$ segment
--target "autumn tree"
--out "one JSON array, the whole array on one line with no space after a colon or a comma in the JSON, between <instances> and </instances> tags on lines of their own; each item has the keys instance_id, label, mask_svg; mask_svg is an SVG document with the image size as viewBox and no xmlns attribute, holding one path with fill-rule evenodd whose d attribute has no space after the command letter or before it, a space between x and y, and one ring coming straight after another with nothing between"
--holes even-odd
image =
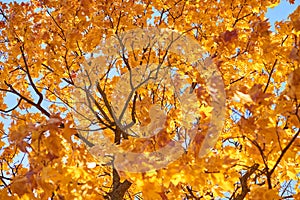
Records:
<instances>
[{"instance_id":1,"label":"autumn tree","mask_svg":"<svg viewBox=\"0 0 300 200\"><path fill-rule=\"evenodd\" d=\"M214 199L240 200L245 199L300 199L299 172L300 92L300 6L292 13L287 21L276 22L273 32L265 15L268 8L278 5L280 0L253 1L218 0L138 1L98 1L94 0L74 1L33 0L26 3L0 3L0 110L1 120L0 127L1 141L0 162L1 172L0 176L1 184L0 199Z\"/></svg>"}]
</instances>

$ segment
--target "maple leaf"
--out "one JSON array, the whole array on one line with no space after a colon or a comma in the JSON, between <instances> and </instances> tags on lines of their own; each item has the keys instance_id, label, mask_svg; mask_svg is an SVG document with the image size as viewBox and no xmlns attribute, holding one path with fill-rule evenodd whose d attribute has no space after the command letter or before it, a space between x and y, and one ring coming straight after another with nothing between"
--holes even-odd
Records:
<instances>
[{"instance_id":1,"label":"maple leaf","mask_svg":"<svg viewBox=\"0 0 300 200\"><path fill-rule=\"evenodd\" d=\"M238 30L236 29L232 29L234 30L226 30L226 31L221 33L217 38L216 36L214 42L220 43L220 42L224 44L229 44L238 38ZM213 57L214 59L214 60L218 66L222 63L222 61L217 59L218 58Z\"/></svg>"},{"instance_id":2,"label":"maple leaf","mask_svg":"<svg viewBox=\"0 0 300 200\"><path fill-rule=\"evenodd\" d=\"M245 103L253 102L253 101L250 95L249 94L245 94L241 92L237 91L234 96L233 99L236 101L247 102Z\"/></svg>"},{"instance_id":3,"label":"maple leaf","mask_svg":"<svg viewBox=\"0 0 300 200\"><path fill-rule=\"evenodd\" d=\"M237 38L238 38L238 33L236 29L235 29L231 31L227 30L220 36L222 40L224 40L226 42L230 42Z\"/></svg>"},{"instance_id":4,"label":"maple leaf","mask_svg":"<svg viewBox=\"0 0 300 200\"><path fill-rule=\"evenodd\" d=\"M300 62L300 58L299 51L296 47L293 47L290 53L289 57L293 60Z\"/></svg>"}]
</instances>

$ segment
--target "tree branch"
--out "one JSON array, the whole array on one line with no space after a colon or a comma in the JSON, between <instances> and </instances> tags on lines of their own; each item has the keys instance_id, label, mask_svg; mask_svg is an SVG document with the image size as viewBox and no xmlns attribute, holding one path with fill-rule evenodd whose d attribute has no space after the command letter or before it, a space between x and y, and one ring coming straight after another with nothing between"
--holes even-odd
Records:
<instances>
[{"instance_id":1,"label":"tree branch","mask_svg":"<svg viewBox=\"0 0 300 200\"><path fill-rule=\"evenodd\" d=\"M236 196L236 197L232 199L235 200L243 200L246 196L250 190L248 186L247 182L251 175L258 169L259 165L260 164L254 164L240 179L241 184L242 188L242 192Z\"/></svg>"}]
</instances>

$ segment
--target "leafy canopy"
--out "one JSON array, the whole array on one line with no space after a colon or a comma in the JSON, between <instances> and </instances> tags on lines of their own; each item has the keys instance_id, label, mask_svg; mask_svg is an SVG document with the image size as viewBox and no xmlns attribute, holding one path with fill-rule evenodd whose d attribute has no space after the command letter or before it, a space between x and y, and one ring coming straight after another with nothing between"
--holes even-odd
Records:
<instances>
[{"instance_id":1,"label":"leafy canopy","mask_svg":"<svg viewBox=\"0 0 300 200\"><path fill-rule=\"evenodd\" d=\"M256 1L252 0L209 0L205 1L193 0L154 0L126 1L114 0L98 1L94 0L76 1L33 0L27 3L0 3L0 113L1 117L0 130L2 148L0 152L1 182L0 199L177 199L277 199L300 198L299 166L300 100L300 6L291 14L288 21L275 22L275 31L270 31L270 24L265 15L268 8L279 4L279 0ZM127 31L153 27L182 34L197 42L219 72L221 79L211 79L212 84L223 84L225 103L223 119L214 125L222 127L215 130L213 141L207 148L214 147L200 157L201 147L208 144L205 139L211 127L215 98L203 74L197 70L193 64L176 53L150 45L153 41L145 42L149 46L121 49L116 56L105 55L98 52L104 38L120 37ZM116 168L116 162L123 163L134 161L135 157L128 157L122 160L114 160L114 153L121 150L145 155L172 144L181 139L187 143L181 146L180 157L161 168L157 169L143 161L137 164L144 167L142 172L133 172ZM161 70L177 69L167 76L157 75L155 80L141 85L134 73L140 70L157 72ZM190 90L189 98L180 100L176 86ZM185 116L189 110L193 127L188 127L191 131L182 131L186 124ZM162 160L168 160L175 152L164 152ZM133 77L139 87L130 86ZM125 125L130 125L131 129L124 130ZM153 70L150 63L155 63Z\"/></svg>"}]
</instances>

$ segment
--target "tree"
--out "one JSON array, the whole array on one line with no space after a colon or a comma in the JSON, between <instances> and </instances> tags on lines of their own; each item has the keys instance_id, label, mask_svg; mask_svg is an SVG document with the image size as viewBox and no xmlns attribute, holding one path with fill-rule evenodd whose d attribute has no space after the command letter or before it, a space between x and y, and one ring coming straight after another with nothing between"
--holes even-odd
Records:
<instances>
[{"instance_id":1,"label":"tree","mask_svg":"<svg viewBox=\"0 0 300 200\"><path fill-rule=\"evenodd\" d=\"M1 142L0 161L1 199L221 199L299 199L299 195L300 97L300 50L300 6L289 17L289 21L276 22L275 31L270 31L270 24L265 16L267 8L277 6L279 0L255 1L218 1L214 0L142 1L71 1L33 0L27 3L0 3L0 39L1 43L0 76L1 121L0 126Z\"/></svg>"}]
</instances>

